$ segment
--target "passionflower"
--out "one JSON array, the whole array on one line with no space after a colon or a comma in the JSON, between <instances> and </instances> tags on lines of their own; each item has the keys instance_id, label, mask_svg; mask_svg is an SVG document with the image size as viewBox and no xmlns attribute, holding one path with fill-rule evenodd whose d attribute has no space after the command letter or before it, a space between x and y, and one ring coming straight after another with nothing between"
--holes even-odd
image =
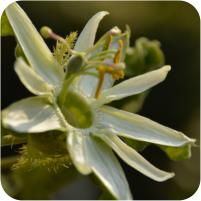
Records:
<instances>
[{"instance_id":1,"label":"passionflower","mask_svg":"<svg viewBox=\"0 0 201 201\"><path fill-rule=\"evenodd\" d=\"M47 131L58 130L66 133L66 147L75 166L80 173L85 174L94 173L117 199L132 199L128 184L123 171L113 151L129 165L139 171L143 174L157 181L164 181L174 176L174 173L167 172L159 169L151 164L136 151L124 142L121 137L162 145L173 147L180 147L187 144L192 144L195 140L187 137L183 133L159 124L147 118L107 106L105 104L136 94L140 93L158 84L164 80L171 68L170 66L164 66L161 68L127 80L113 86L115 80L123 77L124 61L126 50L129 44L129 31L121 32L119 28L115 27L109 31L94 45L95 36L100 20L109 13L104 11L96 14L90 19L81 33L76 43L66 67L66 72L64 72L63 67L58 63L29 19L22 9L15 2L6 9L7 16L19 43L27 59L28 63L21 58L18 58L15 64L15 70L19 78L27 89L37 96L24 99L13 104L4 110L2 114L2 122L5 127L19 133L42 133ZM47 30L46 34L51 34L51 30Z\"/></svg>"}]
</instances>

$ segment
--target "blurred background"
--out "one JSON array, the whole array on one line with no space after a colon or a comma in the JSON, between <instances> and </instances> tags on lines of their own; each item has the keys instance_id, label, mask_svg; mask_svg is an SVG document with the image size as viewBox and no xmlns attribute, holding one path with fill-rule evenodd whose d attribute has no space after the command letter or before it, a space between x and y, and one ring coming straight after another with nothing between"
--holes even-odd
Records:
<instances>
[{"instance_id":1,"label":"blurred background","mask_svg":"<svg viewBox=\"0 0 201 201\"><path fill-rule=\"evenodd\" d=\"M110 15L106 17L101 23L98 31L97 38L116 25L122 29L128 24L131 29L131 46L134 46L136 39L143 36L152 40L156 39L160 41L162 49L165 55L165 63L171 65L172 69L167 78L164 82L153 89L146 99L143 108L139 111L140 114L160 123L181 131L190 137L197 139L197 143L199 146L200 121L200 39L200 19L198 13L190 4L180 1L163 1L159 2L155 1L131 2L104 2L94 1L90 2L40 1L24 1L19 3L39 30L41 26L46 25L50 27L58 34L65 36L72 31L76 31L80 32L90 17L97 12L103 10L109 11ZM200 147L192 147L192 159L177 162L169 160L167 156L158 148L154 146L150 146L142 152L143 156L159 168L175 172L176 176L172 179L162 183L155 182L129 167L122 162L131 189L135 199L180 199L185 199L194 194L198 187L200 182L200 162ZM1 50L2 96L2 109L17 100L31 95L21 84L13 70L15 41L14 37L3 37L1 43ZM98 188L89 178L78 175L79 179L65 187L65 181L61 189L50 196L53 199L97 199L100 193ZM2 150L2 156L7 155L10 150L6 148ZM39 188L49 188L46 183ZM37 186L34 186L33 193L37 193ZM48 41L48 45L52 48L53 42ZM53 174L52 179L56 180Z\"/></svg>"}]
</instances>

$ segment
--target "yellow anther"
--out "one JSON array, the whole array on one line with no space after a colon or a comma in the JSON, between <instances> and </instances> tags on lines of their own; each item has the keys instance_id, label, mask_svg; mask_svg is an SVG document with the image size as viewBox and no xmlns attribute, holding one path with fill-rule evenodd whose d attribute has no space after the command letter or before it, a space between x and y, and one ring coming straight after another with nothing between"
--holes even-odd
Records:
<instances>
[{"instance_id":1,"label":"yellow anther","mask_svg":"<svg viewBox=\"0 0 201 201\"><path fill-rule=\"evenodd\" d=\"M112 76L114 80L118 80L122 78L124 78L124 72L121 70L116 70L118 71L114 71L114 74L113 72Z\"/></svg>"}]
</instances>

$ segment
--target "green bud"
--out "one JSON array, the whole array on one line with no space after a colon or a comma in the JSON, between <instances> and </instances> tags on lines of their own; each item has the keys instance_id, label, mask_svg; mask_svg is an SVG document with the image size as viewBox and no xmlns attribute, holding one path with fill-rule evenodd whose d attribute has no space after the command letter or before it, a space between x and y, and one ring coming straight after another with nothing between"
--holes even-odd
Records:
<instances>
[{"instance_id":1,"label":"green bud","mask_svg":"<svg viewBox=\"0 0 201 201\"><path fill-rule=\"evenodd\" d=\"M52 29L46 26L43 26L40 30L41 35L45 38L49 38L52 33Z\"/></svg>"},{"instance_id":2,"label":"green bud","mask_svg":"<svg viewBox=\"0 0 201 201\"><path fill-rule=\"evenodd\" d=\"M83 55L79 54L77 55L75 55L70 58L67 64L67 72L68 74L72 74L78 72L83 65L84 64L84 60Z\"/></svg>"}]
</instances>

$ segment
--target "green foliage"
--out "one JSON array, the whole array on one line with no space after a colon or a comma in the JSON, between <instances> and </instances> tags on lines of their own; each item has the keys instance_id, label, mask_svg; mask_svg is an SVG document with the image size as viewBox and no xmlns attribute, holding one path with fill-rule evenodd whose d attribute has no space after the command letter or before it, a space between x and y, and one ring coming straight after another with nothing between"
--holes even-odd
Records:
<instances>
[{"instance_id":1,"label":"green foliage","mask_svg":"<svg viewBox=\"0 0 201 201\"><path fill-rule=\"evenodd\" d=\"M23 200L46 200L51 199L54 194L55 193L61 188L68 185L69 184L77 179L79 175L76 170L72 167L68 168L64 168L64 167L58 170L57 173L53 172L49 172L45 167L37 167L39 168L34 168L31 170L27 172L28 171L23 171L20 169L7 173L9 174L4 174L3 181L2 179L2 184L5 190L8 194L16 199Z\"/></svg>"},{"instance_id":2,"label":"green foliage","mask_svg":"<svg viewBox=\"0 0 201 201\"><path fill-rule=\"evenodd\" d=\"M14 36L14 33L12 28L9 22L5 12L4 11L1 17L1 36Z\"/></svg>"},{"instance_id":3,"label":"green foliage","mask_svg":"<svg viewBox=\"0 0 201 201\"><path fill-rule=\"evenodd\" d=\"M9 144L12 148L12 145L17 144L27 143L26 142L26 138L19 137L21 138L16 137L11 134L7 134L9 135L2 136L1 141L1 146L9 146Z\"/></svg>"},{"instance_id":4,"label":"green foliage","mask_svg":"<svg viewBox=\"0 0 201 201\"><path fill-rule=\"evenodd\" d=\"M171 147L159 145L160 149L164 151L171 160L175 160L176 161L189 159L191 156L191 146L192 145L189 144L185 145L181 147Z\"/></svg>"},{"instance_id":5,"label":"green foliage","mask_svg":"<svg viewBox=\"0 0 201 201\"><path fill-rule=\"evenodd\" d=\"M147 72L156 69L160 68L164 64L165 60L164 55L160 47L160 45L159 41L154 40L152 41L148 39L143 37L136 40L135 45L134 47L128 48L125 61L127 65L126 71L125 72L127 76L131 77L146 73Z\"/></svg>"},{"instance_id":6,"label":"green foliage","mask_svg":"<svg viewBox=\"0 0 201 201\"><path fill-rule=\"evenodd\" d=\"M54 49L53 54L56 59L59 63L60 65L64 66L67 62L70 55L70 53L67 45L63 43L62 43L59 41L57 41L56 46ZM67 38L65 39L67 44L68 44L71 49L74 47L75 40L77 39L77 32L71 32L73 33L69 33L71 34L65 37Z\"/></svg>"},{"instance_id":7,"label":"green foliage","mask_svg":"<svg viewBox=\"0 0 201 201\"><path fill-rule=\"evenodd\" d=\"M53 131L55 132L51 132L36 134L29 134L28 137L28 141L27 145L23 146L19 152L21 156L13 166L12 169L23 169L26 171L32 169L36 167L43 167L49 170L49 171L53 171L57 172L61 167L69 167L71 163L70 160L67 150L65 146L65 135L62 133L57 132Z\"/></svg>"},{"instance_id":8,"label":"green foliage","mask_svg":"<svg viewBox=\"0 0 201 201\"><path fill-rule=\"evenodd\" d=\"M127 138L123 138L123 140L126 144L130 146L137 151L143 151L150 143L142 141L139 141Z\"/></svg>"}]
</instances>

